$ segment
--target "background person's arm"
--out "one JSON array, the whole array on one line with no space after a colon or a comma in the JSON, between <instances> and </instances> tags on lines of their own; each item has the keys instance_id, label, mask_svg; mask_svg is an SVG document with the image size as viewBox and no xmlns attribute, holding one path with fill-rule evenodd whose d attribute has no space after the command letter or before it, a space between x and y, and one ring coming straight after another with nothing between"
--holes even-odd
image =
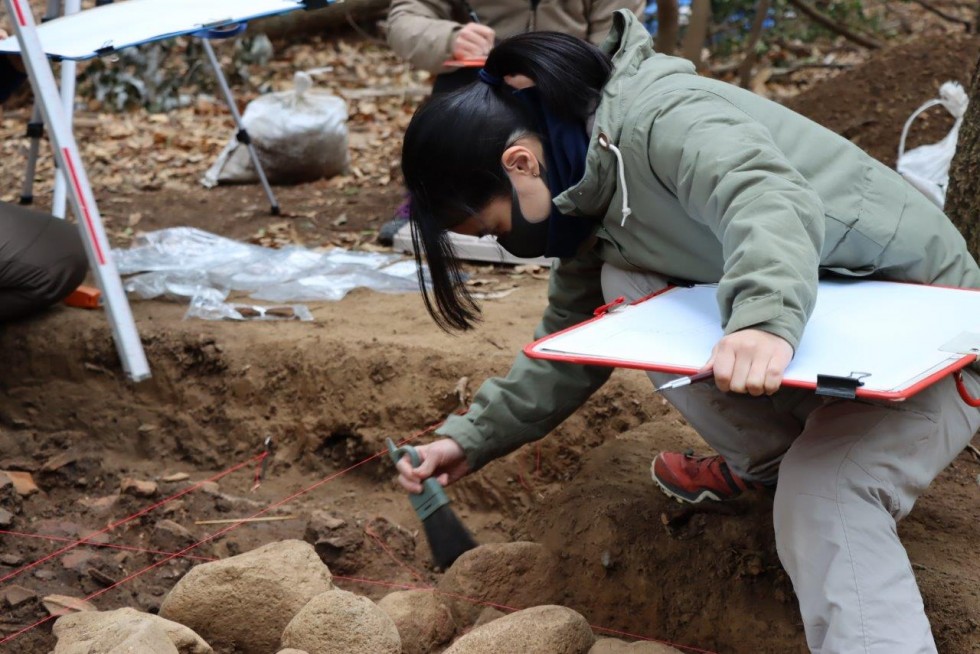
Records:
<instances>
[{"instance_id":1,"label":"background person's arm","mask_svg":"<svg viewBox=\"0 0 980 654\"><path fill-rule=\"evenodd\" d=\"M452 19L454 9L450 3L439 0L392 0L388 16L388 44L397 55L410 63L416 68L436 73L444 71L443 62L453 58L452 49L457 32L462 28L462 24Z\"/></svg>"}]
</instances>

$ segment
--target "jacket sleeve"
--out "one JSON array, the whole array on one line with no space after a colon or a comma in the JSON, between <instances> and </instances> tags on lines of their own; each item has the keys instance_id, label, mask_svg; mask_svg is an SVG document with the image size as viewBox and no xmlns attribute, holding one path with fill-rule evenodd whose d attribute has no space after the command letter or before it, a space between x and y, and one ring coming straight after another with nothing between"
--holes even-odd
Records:
<instances>
[{"instance_id":1,"label":"jacket sleeve","mask_svg":"<svg viewBox=\"0 0 980 654\"><path fill-rule=\"evenodd\" d=\"M816 300L819 261L824 237L824 207L819 195L776 146L768 130L729 101L708 91L685 89L662 94L658 100L659 109L649 130L645 146L653 172L674 193L689 216L715 232L723 248L724 266L717 297L726 335L747 328L760 329L784 338L796 350Z\"/></svg>"},{"instance_id":2,"label":"jacket sleeve","mask_svg":"<svg viewBox=\"0 0 980 654\"><path fill-rule=\"evenodd\" d=\"M587 39L594 45L601 45L607 36L612 25L613 13L619 9L628 9L642 21L646 4L645 0L586 0Z\"/></svg>"},{"instance_id":3,"label":"jacket sleeve","mask_svg":"<svg viewBox=\"0 0 980 654\"><path fill-rule=\"evenodd\" d=\"M452 57L452 43L457 31L461 28L461 24L451 19L453 6L442 0L392 0L388 16L388 44L396 54L417 68L435 73L444 71L443 62Z\"/></svg>"},{"instance_id":4,"label":"jacket sleeve","mask_svg":"<svg viewBox=\"0 0 980 654\"><path fill-rule=\"evenodd\" d=\"M478 469L487 463L547 434L586 401L610 376L612 368L562 363L530 358L520 352L506 377L490 379L483 383L466 415L451 415L436 433L453 439L462 446L472 471ZM600 276L602 262L590 251L573 259L562 260L552 272L549 290L549 305L540 324L535 331L536 339L591 318L595 308L603 304Z\"/></svg>"}]
</instances>

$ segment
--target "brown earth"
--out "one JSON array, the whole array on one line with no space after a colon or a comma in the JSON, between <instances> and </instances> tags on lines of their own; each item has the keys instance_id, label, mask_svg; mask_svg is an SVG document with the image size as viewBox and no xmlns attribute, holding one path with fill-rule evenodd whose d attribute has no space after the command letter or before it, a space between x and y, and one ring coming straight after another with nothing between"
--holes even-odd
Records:
<instances>
[{"instance_id":1,"label":"brown earth","mask_svg":"<svg viewBox=\"0 0 980 654\"><path fill-rule=\"evenodd\" d=\"M865 63L821 83L786 101L786 105L849 139L883 163L894 167L903 126L913 112L927 100L937 97L940 85L948 81L957 81L967 89L980 53L980 36L950 32L946 35L921 38L872 54ZM952 126L953 119L943 107L934 107L918 117L910 128L907 149L941 140Z\"/></svg>"},{"instance_id":2,"label":"brown earth","mask_svg":"<svg viewBox=\"0 0 980 654\"><path fill-rule=\"evenodd\" d=\"M269 512L287 520L241 525L188 552L201 557L225 557L276 539L302 537L323 510L345 521L330 560L339 586L377 599L391 591L390 584L419 585L436 580L419 526L384 457L350 468L382 450L384 437L408 437L459 407L456 389L465 376L471 393L484 378L506 372L513 355L529 338L545 302L545 281L504 268L472 267L470 272L495 287L517 287L511 295L484 303L485 323L473 333L451 337L434 328L416 296L356 291L340 302L312 305L314 323L220 323L182 320L185 307L156 301L134 303L134 309L154 378L134 386L122 376L104 315L60 307L34 320L0 326L0 470L30 471L42 491L25 498L0 485L0 507L14 514L0 538L0 580L63 545L10 532L75 539L252 458L271 435L276 447L264 482L252 493L254 464L116 528L104 539L112 545L175 552L228 527L195 524L196 520L248 517L305 489L313 488ZM761 495L688 514L662 496L648 480L648 460L661 448L705 447L674 411L652 395L643 374L617 370L609 384L547 439L494 463L450 489L456 510L481 543L531 538L561 554L557 586L566 605L583 613L594 627L718 653L805 652L793 591L775 555L768 496ZM288 216L270 221L259 187L204 190L195 184L206 163L154 191L123 185L96 193L118 244L127 244L126 220L144 230L187 224L239 239L280 237L312 245L332 242L363 246L401 198L397 183L378 186L326 182L276 189ZM942 653L980 652L980 566L974 554L980 510L979 462L966 452L942 474L901 527ZM885 162L895 148L902 121L944 81L973 66L978 48L976 39L906 45L874 56L868 65L816 86L790 105L857 141ZM163 556L117 549L80 548L0 582L0 641L48 615L36 598L11 607L2 599L14 583L42 596L54 593L84 597L126 580L91 601L101 610L129 606L152 611L193 561L180 557L127 581ZM0 650L27 654L51 650L50 622L0 646ZM158 482L153 497L117 493L125 477ZM945 132L937 120L916 137L935 141ZM14 134L21 114L6 115L3 136ZM23 165L9 160L0 164L5 175ZM389 161L398 144L384 142L383 151ZM186 481L163 481L175 472L190 475Z\"/></svg>"}]
</instances>

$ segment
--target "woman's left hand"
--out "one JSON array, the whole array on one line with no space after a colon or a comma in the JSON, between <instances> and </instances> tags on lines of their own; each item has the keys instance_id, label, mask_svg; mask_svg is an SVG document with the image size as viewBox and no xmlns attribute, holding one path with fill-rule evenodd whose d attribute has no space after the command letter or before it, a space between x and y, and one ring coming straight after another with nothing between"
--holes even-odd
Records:
<instances>
[{"instance_id":1,"label":"woman's left hand","mask_svg":"<svg viewBox=\"0 0 980 654\"><path fill-rule=\"evenodd\" d=\"M746 329L724 336L714 347L709 361L703 369L713 368L715 385L724 392L748 393L754 396L771 395L779 389L785 370L793 358L794 351L791 345L783 338L767 332L755 329Z\"/></svg>"}]
</instances>

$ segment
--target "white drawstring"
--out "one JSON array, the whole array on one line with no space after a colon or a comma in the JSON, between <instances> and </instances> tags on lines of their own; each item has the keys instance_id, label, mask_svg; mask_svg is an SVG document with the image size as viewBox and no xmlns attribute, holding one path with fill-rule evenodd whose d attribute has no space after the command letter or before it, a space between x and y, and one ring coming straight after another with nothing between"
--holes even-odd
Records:
<instances>
[{"instance_id":1,"label":"white drawstring","mask_svg":"<svg viewBox=\"0 0 980 654\"><path fill-rule=\"evenodd\" d=\"M601 146L612 151L616 158L617 162L617 170L620 187L622 191L622 214L621 227L624 227L627 219L632 213L628 200L628 191L625 178L625 166L621 152L616 146L611 143L605 134L599 134L598 141Z\"/></svg>"}]
</instances>

